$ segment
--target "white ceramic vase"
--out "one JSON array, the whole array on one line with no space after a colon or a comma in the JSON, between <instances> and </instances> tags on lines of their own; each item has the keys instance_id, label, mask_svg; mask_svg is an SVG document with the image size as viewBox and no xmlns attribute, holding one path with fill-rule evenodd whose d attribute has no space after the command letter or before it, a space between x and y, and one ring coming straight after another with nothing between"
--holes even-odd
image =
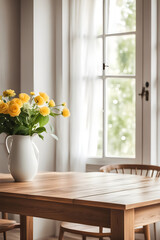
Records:
<instances>
[{"instance_id":1,"label":"white ceramic vase","mask_svg":"<svg viewBox=\"0 0 160 240\"><path fill-rule=\"evenodd\" d=\"M15 181L32 181L33 179L36 175L38 171L39 156L39 152L38 149L33 141L33 137L29 136L19 135L11 135L6 137L6 146L8 154L9 162L9 170Z\"/></svg>"}]
</instances>

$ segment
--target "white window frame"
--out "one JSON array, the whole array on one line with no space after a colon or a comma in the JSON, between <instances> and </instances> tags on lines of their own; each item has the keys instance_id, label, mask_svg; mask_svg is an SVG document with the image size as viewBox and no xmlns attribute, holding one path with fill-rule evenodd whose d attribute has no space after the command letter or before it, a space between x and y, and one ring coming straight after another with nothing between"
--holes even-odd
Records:
<instances>
[{"instance_id":1,"label":"white window frame","mask_svg":"<svg viewBox=\"0 0 160 240\"><path fill-rule=\"evenodd\" d=\"M157 43L157 26L158 20L157 16L158 10L158 0L143 0L143 30L143 85L147 80L150 85L150 97L148 102L144 101L143 102L143 158L143 164L152 164L157 165L159 160L158 159L158 120L157 122L158 116L158 98L157 94L158 90L158 85L157 62L157 54L158 50Z\"/></svg>"},{"instance_id":2,"label":"white window frame","mask_svg":"<svg viewBox=\"0 0 160 240\"><path fill-rule=\"evenodd\" d=\"M160 30L158 26L160 26L160 3L158 0L157 5L158 5L157 8L157 20L158 18L157 25L157 31L158 29L157 33L158 35L157 42L157 47L158 53L157 66L159 66L160 66ZM157 141L157 156L158 162L157 162L160 166L160 110L158 112L157 110L158 123L157 130L158 134ZM157 101L158 109L160 109L160 68L158 67L157 71L158 79L158 84L157 82L158 87L157 88L158 92Z\"/></svg>"},{"instance_id":3,"label":"white window frame","mask_svg":"<svg viewBox=\"0 0 160 240\"><path fill-rule=\"evenodd\" d=\"M152 0L137 0L136 3L137 8L136 9L136 23L136 43L138 40L139 45L135 53L140 55L136 55L136 78L137 77L143 81L137 81L138 83L136 86L136 99L140 90L147 80L150 84L150 89L151 87L151 33L150 28L151 30L151 17L153 13L151 14L152 9L151 8ZM142 104L139 106L142 112L141 117L140 114L138 120L136 115L136 121L143 121L143 125L139 126L138 133L141 134L136 136L136 144L139 137L143 140L137 144L139 144L139 149L143 150L140 152L135 154L139 154L138 161L133 160L125 158L104 158L106 157L98 158L89 158L87 161L87 165L86 169L89 171L98 170L99 166L106 164L128 163L128 161L136 163L150 164L151 160L151 127L152 127L151 122L151 92L150 97L148 102L143 99ZM152 152L155 152L156 148L156 143L153 148L155 149ZM141 68L137 68L138 65ZM152 95L156 93L154 92ZM137 70L140 69L138 72ZM158 0L153 0L156 1Z\"/></svg>"}]
</instances>

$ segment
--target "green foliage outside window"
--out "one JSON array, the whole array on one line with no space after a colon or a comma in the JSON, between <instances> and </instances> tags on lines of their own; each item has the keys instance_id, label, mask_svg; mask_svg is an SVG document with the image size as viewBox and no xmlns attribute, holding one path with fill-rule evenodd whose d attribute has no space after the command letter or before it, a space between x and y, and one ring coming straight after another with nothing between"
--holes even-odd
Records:
<instances>
[{"instance_id":1,"label":"green foliage outside window","mask_svg":"<svg viewBox=\"0 0 160 240\"><path fill-rule=\"evenodd\" d=\"M117 78L115 79L108 79L107 83L108 93L108 127L107 131L108 133L107 140L108 138L107 147L107 156L130 157L135 157L135 79L129 79ZM134 63L135 55L135 39L133 38L118 40L117 49L117 66L123 74L135 74L135 68L134 70L135 62ZM130 30L135 23L136 18L135 15L135 0L125 0L125 12L124 9L124 1L120 0L117 0L117 4L121 5L121 15L122 21L126 29ZM128 13L126 15L126 8Z\"/></svg>"},{"instance_id":2,"label":"green foliage outside window","mask_svg":"<svg viewBox=\"0 0 160 240\"><path fill-rule=\"evenodd\" d=\"M136 121L135 96L136 83L134 78L107 78L106 94L107 102L107 130L106 134L107 138L106 148L107 152L107 156L120 157L135 157L135 125ZM114 67L122 74L131 74L135 75L135 35L127 35L129 36L117 37L116 53L114 57L115 65ZM116 4L121 11L121 20L120 24L126 31L134 31L136 24L136 11L135 0L116 0ZM97 151L98 156L102 154L102 131L99 131L99 141Z\"/></svg>"}]
</instances>

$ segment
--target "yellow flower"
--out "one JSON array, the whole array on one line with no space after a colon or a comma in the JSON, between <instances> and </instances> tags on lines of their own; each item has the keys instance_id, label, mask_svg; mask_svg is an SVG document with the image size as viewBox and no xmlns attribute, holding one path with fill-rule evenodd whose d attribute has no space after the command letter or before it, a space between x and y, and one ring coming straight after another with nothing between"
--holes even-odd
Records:
<instances>
[{"instance_id":1,"label":"yellow flower","mask_svg":"<svg viewBox=\"0 0 160 240\"><path fill-rule=\"evenodd\" d=\"M21 111L19 105L16 103L12 104L9 104L8 113L11 117L19 116L19 115Z\"/></svg>"},{"instance_id":2,"label":"yellow flower","mask_svg":"<svg viewBox=\"0 0 160 240\"><path fill-rule=\"evenodd\" d=\"M46 116L50 114L50 109L47 107L45 106L40 108L40 113L41 115Z\"/></svg>"},{"instance_id":3,"label":"yellow flower","mask_svg":"<svg viewBox=\"0 0 160 240\"><path fill-rule=\"evenodd\" d=\"M63 101L62 106L66 106L66 102L64 102Z\"/></svg>"},{"instance_id":4,"label":"yellow flower","mask_svg":"<svg viewBox=\"0 0 160 240\"><path fill-rule=\"evenodd\" d=\"M62 115L65 117L69 117L70 116L70 112L69 109L65 107L62 112Z\"/></svg>"},{"instance_id":5,"label":"yellow flower","mask_svg":"<svg viewBox=\"0 0 160 240\"><path fill-rule=\"evenodd\" d=\"M0 103L0 113L7 114L8 112L8 104L3 102L2 100Z\"/></svg>"},{"instance_id":6,"label":"yellow flower","mask_svg":"<svg viewBox=\"0 0 160 240\"><path fill-rule=\"evenodd\" d=\"M0 100L2 100L2 96L0 94Z\"/></svg>"},{"instance_id":7,"label":"yellow flower","mask_svg":"<svg viewBox=\"0 0 160 240\"><path fill-rule=\"evenodd\" d=\"M25 103L29 101L30 100L30 96L28 94L24 93L20 93L19 96L20 100L21 98L22 103Z\"/></svg>"},{"instance_id":8,"label":"yellow flower","mask_svg":"<svg viewBox=\"0 0 160 240\"><path fill-rule=\"evenodd\" d=\"M55 105L55 102L52 100L49 101L49 106L52 107L56 106Z\"/></svg>"},{"instance_id":9,"label":"yellow flower","mask_svg":"<svg viewBox=\"0 0 160 240\"><path fill-rule=\"evenodd\" d=\"M34 98L35 103L38 105L43 105L45 103L44 99L40 96L38 96Z\"/></svg>"},{"instance_id":10,"label":"yellow flower","mask_svg":"<svg viewBox=\"0 0 160 240\"><path fill-rule=\"evenodd\" d=\"M3 93L3 96L6 97L14 97L16 95L14 90L8 89L9 90L5 90Z\"/></svg>"},{"instance_id":11,"label":"yellow flower","mask_svg":"<svg viewBox=\"0 0 160 240\"><path fill-rule=\"evenodd\" d=\"M31 96L35 95L35 92L30 92L30 95L33 95Z\"/></svg>"},{"instance_id":12,"label":"yellow flower","mask_svg":"<svg viewBox=\"0 0 160 240\"><path fill-rule=\"evenodd\" d=\"M15 103L19 105L20 109L23 105L22 100L18 98L15 98L11 100L9 104L15 104Z\"/></svg>"},{"instance_id":13,"label":"yellow flower","mask_svg":"<svg viewBox=\"0 0 160 240\"><path fill-rule=\"evenodd\" d=\"M39 92L39 94L44 100L44 101L48 102L49 100L49 96L47 94L43 92Z\"/></svg>"}]
</instances>

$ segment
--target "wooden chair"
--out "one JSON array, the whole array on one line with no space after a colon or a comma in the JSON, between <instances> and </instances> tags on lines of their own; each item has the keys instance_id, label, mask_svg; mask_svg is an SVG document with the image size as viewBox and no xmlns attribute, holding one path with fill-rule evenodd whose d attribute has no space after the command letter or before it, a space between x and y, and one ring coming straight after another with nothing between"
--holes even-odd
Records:
<instances>
[{"instance_id":1,"label":"wooden chair","mask_svg":"<svg viewBox=\"0 0 160 240\"><path fill-rule=\"evenodd\" d=\"M81 235L82 236L82 240L86 240L86 237L92 237L100 239L98 240L103 240L104 237L109 237L110 239L111 234L110 229L108 229L100 227L96 227L87 225L72 223L62 222L60 226L59 240L62 240L65 232Z\"/></svg>"},{"instance_id":2,"label":"wooden chair","mask_svg":"<svg viewBox=\"0 0 160 240\"><path fill-rule=\"evenodd\" d=\"M111 234L110 229L105 229L107 228L89 226L81 224L62 222L60 226L59 240L62 240L65 232L81 235L83 240L86 240L87 237L92 237L100 239L98 240L103 240L104 237L108 237L111 238ZM99 171L108 173L112 172L126 174L145 175L143 176L150 177L160 177L160 167L156 166L150 165L122 164L124 165L109 165L101 167ZM140 228L135 229L135 232L144 234L145 238L145 240L150 240L150 232L149 225L147 225ZM154 233L156 233L155 225L154 223ZM155 240L156 240L156 234L155 235Z\"/></svg>"},{"instance_id":3,"label":"wooden chair","mask_svg":"<svg viewBox=\"0 0 160 240\"><path fill-rule=\"evenodd\" d=\"M7 239L6 234L7 231L17 228L20 228L20 224L13 220L9 220L8 218L8 214L6 213L2 213L2 219L0 219L0 233L3 233L3 239L5 240Z\"/></svg>"}]
</instances>

